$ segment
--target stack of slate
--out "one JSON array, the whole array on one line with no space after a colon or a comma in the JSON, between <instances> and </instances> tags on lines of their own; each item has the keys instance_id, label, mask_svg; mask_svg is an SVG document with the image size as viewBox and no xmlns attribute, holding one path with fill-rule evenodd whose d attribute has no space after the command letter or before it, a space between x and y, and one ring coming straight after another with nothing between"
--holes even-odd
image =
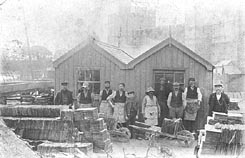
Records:
<instances>
[{"instance_id":1,"label":"stack of slate","mask_svg":"<svg viewBox=\"0 0 245 158\"><path fill-rule=\"evenodd\" d=\"M6 104L9 105L20 105L21 103L21 96L15 95L11 96L8 96L6 99Z\"/></svg>"},{"instance_id":2,"label":"stack of slate","mask_svg":"<svg viewBox=\"0 0 245 158\"><path fill-rule=\"evenodd\" d=\"M226 124L228 120L228 115L226 113L214 112L213 111L213 116L214 120L219 121L217 122L222 123Z\"/></svg>"},{"instance_id":3,"label":"stack of slate","mask_svg":"<svg viewBox=\"0 0 245 158\"><path fill-rule=\"evenodd\" d=\"M74 120L74 127L75 127L80 131L84 133L84 137L85 141L89 142L93 142L94 147L97 148L101 149L108 152L112 150L112 144L110 139L110 135L107 129L103 118L99 118L98 112L97 108L81 108L74 111L69 109L61 111L61 119L64 120Z\"/></svg>"},{"instance_id":4,"label":"stack of slate","mask_svg":"<svg viewBox=\"0 0 245 158\"><path fill-rule=\"evenodd\" d=\"M205 138L202 142L201 147L201 154L217 154L234 155L238 154L241 150L242 142L242 132L245 128L243 130L243 122L243 118L242 114L229 112L228 114L214 112L213 117L208 117L207 120L208 124L205 125Z\"/></svg>"},{"instance_id":5,"label":"stack of slate","mask_svg":"<svg viewBox=\"0 0 245 158\"><path fill-rule=\"evenodd\" d=\"M84 134L77 129L74 124L73 119L64 119L64 117L60 116L62 109L68 109L68 106L56 106L26 105L18 105L12 106L0 105L0 114L2 118L5 122L8 127L14 129L15 133L21 136L21 138L31 141L45 141L44 145L39 143L32 149L36 149L43 153L48 152L52 152L57 150L63 152L78 150L82 152L86 149L86 153L90 153L91 149L89 148L93 148L93 143L84 143ZM74 147L71 150L71 146ZM47 145L47 140L49 142Z\"/></svg>"},{"instance_id":6,"label":"stack of slate","mask_svg":"<svg viewBox=\"0 0 245 158\"><path fill-rule=\"evenodd\" d=\"M33 97L30 95L21 95L21 104L24 105L32 105L34 102L34 97Z\"/></svg>"}]
</instances>

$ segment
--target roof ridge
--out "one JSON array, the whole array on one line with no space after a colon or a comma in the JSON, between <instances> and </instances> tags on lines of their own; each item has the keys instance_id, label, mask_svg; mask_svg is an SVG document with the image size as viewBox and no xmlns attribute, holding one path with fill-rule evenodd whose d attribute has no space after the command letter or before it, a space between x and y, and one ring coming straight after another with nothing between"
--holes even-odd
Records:
<instances>
[{"instance_id":1,"label":"roof ridge","mask_svg":"<svg viewBox=\"0 0 245 158\"><path fill-rule=\"evenodd\" d=\"M107 42L103 42L95 39L95 41L105 46L113 48L121 51L128 56L133 59L135 58L133 57L125 51L114 45L106 43Z\"/></svg>"}]
</instances>

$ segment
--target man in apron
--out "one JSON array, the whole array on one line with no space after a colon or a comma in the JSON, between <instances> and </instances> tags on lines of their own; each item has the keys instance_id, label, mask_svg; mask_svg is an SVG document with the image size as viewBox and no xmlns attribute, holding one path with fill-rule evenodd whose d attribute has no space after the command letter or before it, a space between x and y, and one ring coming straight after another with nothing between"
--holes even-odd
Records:
<instances>
[{"instance_id":1,"label":"man in apron","mask_svg":"<svg viewBox=\"0 0 245 158\"><path fill-rule=\"evenodd\" d=\"M113 92L111 88L110 87L110 81L105 81L105 89L100 92L100 105L99 112L104 114L105 116L105 117L109 118L107 117L112 117L112 107L107 100L108 96L110 96L112 93Z\"/></svg>"},{"instance_id":2,"label":"man in apron","mask_svg":"<svg viewBox=\"0 0 245 158\"><path fill-rule=\"evenodd\" d=\"M196 129L195 126L197 113L200 107L200 103L202 100L202 95L199 88L196 86L195 85L195 78L189 78L189 86L185 88L184 93L184 94L186 101L186 106L184 112L184 121L185 129L193 133L194 133Z\"/></svg>"},{"instance_id":3,"label":"man in apron","mask_svg":"<svg viewBox=\"0 0 245 158\"><path fill-rule=\"evenodd\" d=\"M125 85L124 83L120 83L119 86L119 90L113 92L107 99L110 103L114 109L114 111L113 116L118 123L122 123L125 128L126 126L126 124L125 124L127 117L126 119L125 105L127 96L128 98L128 94L125 90ZM112 102L113 100L114 104Z\"/></svg>"},{"instance_id":4,"label":"man in apron","mask_svg":"<svg viewBox=\"0 0 245 158\"><path fill-rule=\"evenodd\" d=\"M63 82L61 83L62 87L62 90L59 92L57 94L55 98L55 105L68 105L72 106L73 102L72 92L67 89L68 82Z\"/></svg>"},{"instance_id":5,"label":"man in apron","mask_svg":"<svg viewBox=\"0 0 245 158\"><path fill-rule=\"evenodd\" d=\"M145 122L146 124L151 126L158 125L158 120L160 113L160 109L156 96L152 95L154 94L154 89L152 87L148 87L150 88L147 88L146 95L143 100L142 105L142 113L145 119Z\"/></svg>"},{"instance_id":6,"label":"man in apron","mask_svg":"<svg viewBox=\"0 0 245 158\"><path fill-rule=\"evenodd\" d=\"M80 92L77 97L78 107L76 108L88 108L92 107L93 99L91 91L89 89L89 84L88 82L84 82L82 86L82 90Z\"/></svg>"}]
</instances>

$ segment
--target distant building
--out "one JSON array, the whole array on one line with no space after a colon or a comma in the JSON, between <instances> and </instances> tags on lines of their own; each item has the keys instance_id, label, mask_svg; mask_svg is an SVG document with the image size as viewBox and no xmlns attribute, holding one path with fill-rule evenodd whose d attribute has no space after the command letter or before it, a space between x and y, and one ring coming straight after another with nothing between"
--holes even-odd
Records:
<instances>
[{"instance_id":1,"label":"distant building","mask_svg":"<svg viewBox=\"0 0 245 158\"><path fill-rule=\"evenodd\" d=\"M223 81L225 91L232 92L244 92L245 90L245 73L236 66L237 64L230 60L224 60L222 61L221 61L215 65L214 74L214 80L219 80Z\"/></svg>"}]
</instances>

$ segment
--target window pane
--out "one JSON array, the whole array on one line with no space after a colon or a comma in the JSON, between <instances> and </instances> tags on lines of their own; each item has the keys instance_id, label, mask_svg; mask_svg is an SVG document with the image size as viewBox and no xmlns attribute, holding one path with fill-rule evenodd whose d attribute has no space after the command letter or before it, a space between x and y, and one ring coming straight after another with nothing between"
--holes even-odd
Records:
<instances>
[{"instance_id":1,"label":"window pane","mask_svg":"<svg viewBox=\"0 0 245 158\"><path fill-rule=\"evenodd\" d=\"M160 83L160 79L165 76L164 75L163 73L156 73L155 76L155 81L156 83Z\"/></svg>"},{"instance_id":2,"label":"window pane","mask_svg":"<svg viewBox=\"0 0 245 158\"><path fill-rule=\"evenodd\" d=\"M91 70L86 70L85 73L86 71L85 77L85 81L91 81L92 75Z\"/></svg>"},{"instance_id":3,"label":"window pane","mask_svg":"<svg viewBox=\"0 0 245 158\"><path fill-rule=\"evenodd\" d=\"M169 83L173 83L173 73L166 73L165 76L166 82Z\"/></svg>"},{"instance_id":4,"label":"window pane","mask_svg":"<svg viewBox=\"0 0 245 158\"><path fill-rule=\"evenodd\" d=\"M92 77L92 81L100 81L100 71L98 70L93 70Z\"/></svg>"},{"instance_id":5,"label":"window pane","mask_svg":"<svg viewBox=\"0 0 245 158\"><path fill-rule=\"evenodd\" d=\"M85 79L85 71L84 70L80 70L79 73L78 81L79 80L80 81L84 81Z\"/></svg>"},{"instance_id":6,"label":"window pane","mask_svg":"<svg viewBox=\"0 0 245 158\"><path fill-rule=\"evenodd\" d=\"M175 73L175 82L182 83L184 83L184 73Z\"/></svg>"}]
</instances>

